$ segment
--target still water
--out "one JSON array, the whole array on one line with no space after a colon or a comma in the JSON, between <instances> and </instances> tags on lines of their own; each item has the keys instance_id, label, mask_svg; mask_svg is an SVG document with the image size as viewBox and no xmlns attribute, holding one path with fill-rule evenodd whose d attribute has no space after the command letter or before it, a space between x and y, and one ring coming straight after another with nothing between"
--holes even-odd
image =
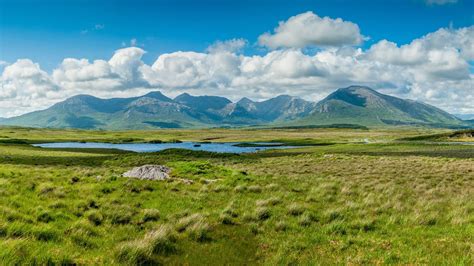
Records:
<instances>
[{"instance_id":1,"label":"still water","mask_svg":"<svg viewBox=\"0 0 474 266\"><path fill-rule=\"evenodd\" d=\"M116 149L137 152L151 152L162 151L162 150L175 148L202 151L226 153L250 153L270 149L281 149L296 148L293 146L286 146L276 143L254 143L249 147L235 146L240 143L201 143L193 142L171 143L133 143L121 144L105 143L87 142L83 143L79 142L62 142L60 143L52 143L34 144L33 146L45 148L89 148L112 149Z\"/></svg>"}]
</instances>

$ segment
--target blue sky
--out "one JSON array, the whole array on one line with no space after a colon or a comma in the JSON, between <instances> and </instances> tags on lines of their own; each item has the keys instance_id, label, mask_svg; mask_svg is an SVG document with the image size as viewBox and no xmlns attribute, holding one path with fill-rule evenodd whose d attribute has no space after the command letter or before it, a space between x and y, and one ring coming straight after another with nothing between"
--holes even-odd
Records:
<instances>
[{"instance_id":1,"label":"blue sky","mask_svg":"<svg viewBox=\"0 0 474 266\"><path fill-rule=\"evenodd\" d=\"M261 101L284 93L313 101L320 100L336 89L353 85L364 85L393 96L421 101L457 114L474 114L474 0L333 0L329 1L279 0L232 1L228 0L178 0L174 1L128 0L106 1L74 0L0 0L0 116L13 116L44 108L77 94L89 94L103 98L135 96L158 90L172 97L184 92L196 95L214 95L223 96L235 101L244 96Z\"/></svg>"},{"instance_id":2,"label":"blue sky","mask_svg":"<svg viewBox=\"0 0 474 266\"><path fill-rule=\"evenodd\" d=\"M262 53L261 48L254 45L258 36L264 32L271 31L277 24L291 16L307 11L313 11L322 17L327 16L351 21L358 24L363 35L371 38L362 45L366 47L382 39L388 39L399 44L404 44L435 30L451 25L456 28L472 25L474 18L474 6L472 0L460 0L456 3L440 5L427 3L423 0L349 1L340 0L326 1L282 1L278 0L252 1L182 1L143 1L105 1L71 0L67 1L35 0L0 0L0 59L11 63L20 58L28 58L40 64L43 69L50 71L66 57L97 59L108 58L125 43L128 47L132 39L136 39L138 46L144 48L147 52L143 58L144 62L153 62L159 54L180 50L203 51L215 41L236 38L243 38L248 40L250 44L244 51L248 54Z\"/></svg>"}]
</instances>

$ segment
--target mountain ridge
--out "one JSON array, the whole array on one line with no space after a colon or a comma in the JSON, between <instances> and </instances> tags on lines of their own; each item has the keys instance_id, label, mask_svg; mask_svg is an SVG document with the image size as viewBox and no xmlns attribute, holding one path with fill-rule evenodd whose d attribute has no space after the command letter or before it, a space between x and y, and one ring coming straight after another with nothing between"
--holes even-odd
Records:
<instances>
[{"instance_id":1,"label":"mountain ridge","mask_svg":"<svg viewBox=\"0 0 474 266\"><path fill-rule=\"evenodd\" d=\"M12 118L0 119L0 123L4 125L63 128L106 129L142 129L165 128L194 128L248 126L281 126L348 124L367 126L392 126L405 125L447 127L465 127L471 125L440 109L422 102L402 99L392 96L383 94L365 86L351 86L344 88L339 88L317 103L288 95L281 95L262 101L254 101L245 97L236 102L220 96L193 96L186 92L172 99L158 91L154 91L141 96L126 98L116 98L104 99L89 95L75 95L44 110L36 111Z\"/></svg>"}]
</instances>

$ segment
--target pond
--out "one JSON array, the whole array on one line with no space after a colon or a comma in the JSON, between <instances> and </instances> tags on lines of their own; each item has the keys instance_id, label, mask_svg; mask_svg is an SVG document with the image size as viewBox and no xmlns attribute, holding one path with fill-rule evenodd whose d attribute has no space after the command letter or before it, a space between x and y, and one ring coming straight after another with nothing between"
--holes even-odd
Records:
<instances>
[{"instance_id":1,"label":"pond","mask_svg":"<svg viewBox=\"0 0 474 266\"><path fill-rule=\"evenodd\" d=\"M59 143L51 143L33 144L33 146L45 148L87 148L110 149L116 149L137 152L155 152L175 148L202 151L225 153L249 153L271 149L280 149L297 148L294 146L286 146L279 143L205 143L193 142L171 143L134 143L118 144L110 143L88 142L61 142Z\"/></svg>"}]
</instances>

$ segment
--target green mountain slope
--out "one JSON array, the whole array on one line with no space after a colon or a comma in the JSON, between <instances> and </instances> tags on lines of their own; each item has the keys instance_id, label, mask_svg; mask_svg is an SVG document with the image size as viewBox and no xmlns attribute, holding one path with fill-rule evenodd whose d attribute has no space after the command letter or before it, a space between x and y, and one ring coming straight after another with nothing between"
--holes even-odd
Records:
<instances>
[{"instance_id":1,"label":"green mountain slope","mask_svg":"<svg viewBox=\"0 0 474 266\"><path fill-rule=\"evenodd\" d=\"M260 102L254 102L247 98L242 99L236 104L242 107L248 112L253 114L257 117L267 122L277 121L281 121L290 120L303 117L309 114L315 107L315 103L307 101L297 97L293 97L288 95L281 95L274 98L264 101Z\"/></svg>"},{"instance_id":2,"label":"green mountain slope","mask_svg":"<svg viewBox=\"0 0 474 266\"><path fill-rule=\"evenodd\" d=\"M435 107L419 102L401 99L379 93L367 87L353 86L347 88L339 89L318 103L309 102L299 98L286 95L281 95L265 101L257 102L244 98L235 103L223 97L211 96L193 96L185 93L173 99L167 97L159 92L152 92L140 97L103 99L98 98L88 95L78 95L56 104L46 110L38 111L7 119L0 120L0 124L33 127L100 129L135 129L217 127L261 125L277 126L338 125L384 126L411 125L418 125L442 127L468 127L473 125Z\"/></svg>"},{"instance_id":3,"label":"green mountain slope","mask_svg":"<svg viewBox=\"0 0 474 266\"><path fill-rule=\"evenodd\" d=\"M463 121L448 113L430 105L410 100L406 100L382 94L375 91L367 87L357 86L351 86L351 87L339 89L318 103L309 115L294 123L301 124L356 124L368 126L401 125L407 125L448 126L463 126Z\"/></svg>"}]
</instances>

